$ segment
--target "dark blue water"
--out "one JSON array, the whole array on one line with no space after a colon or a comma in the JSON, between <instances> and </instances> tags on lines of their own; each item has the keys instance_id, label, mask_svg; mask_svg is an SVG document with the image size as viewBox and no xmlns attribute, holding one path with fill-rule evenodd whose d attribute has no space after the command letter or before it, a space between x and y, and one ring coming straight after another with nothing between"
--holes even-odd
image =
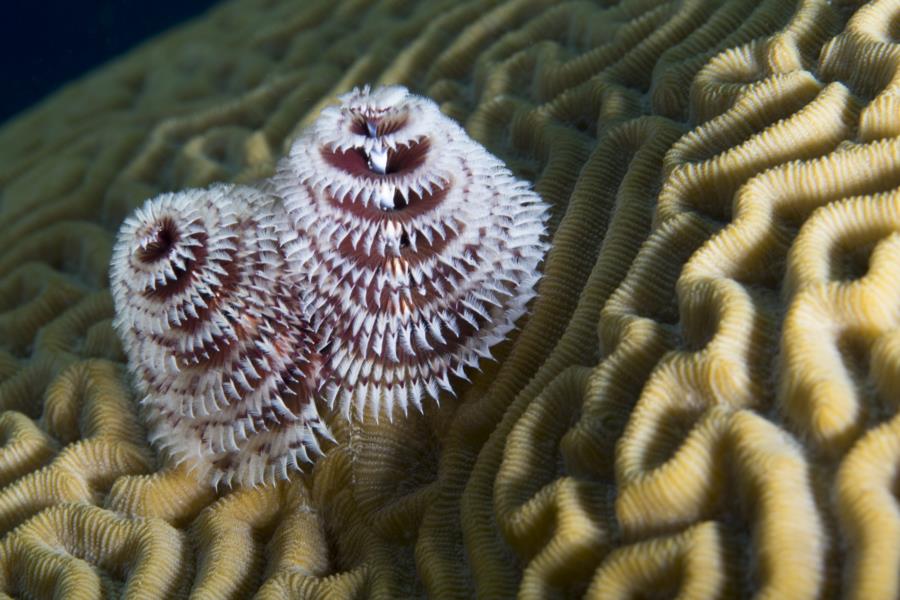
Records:
<instances>
[{"instance_id":1,"label":"dark blue water","mask_svg":"<svg viewBox=\"0 0 900 600\"><path fill-rule=\"evenodd\" d=\"M38 101L68 81L75 79L89 70L130 49L142 41L179 23L204 12L220 0L16 0L3 3L0 19L0 63L2 82L0 96L0 123Z\"/></svg>"}]
</instances>

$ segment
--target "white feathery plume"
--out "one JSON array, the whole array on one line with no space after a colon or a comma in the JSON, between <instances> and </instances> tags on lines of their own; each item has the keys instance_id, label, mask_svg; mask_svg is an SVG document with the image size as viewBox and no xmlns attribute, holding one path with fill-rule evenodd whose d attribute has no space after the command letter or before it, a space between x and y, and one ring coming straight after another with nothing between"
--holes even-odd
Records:
<instances>
[{"instance_id":1,"label":"white feathery plume","mask_svg":"<svg viewBox=\"0 0 900 600\"><path fill-rule=\"evenodd\" d=\"M212 483L254 485L282 477L320 451L316 436L332 437L316 410L315 394L324 360L316 349L320 341L311 326L304 292L286 276L286 249L279 240L290 237L284 228L286 218L273 198L254 188L217 184L207 189L164 194L149 200L121 225L113 253L110 282L117 315L114 321L140 389L151 438L178 462L187 461ZM305 257L302 240L294 238L290 252Z\"/></svg>"},{"instance_id":2,"label":"white feathery plume","mask_svg":"<svg viewBox=\"0 0 900 600\"><path fill-rule=\"evenodd\" d=\"M289 253L288 263L298 281L307 280L316 321L328 335L325 397L346 415L393 416L394 406L405 414L410 405L420 411L425 395L437 401L441 391L452 392L449 375L465 377L464 369L490 357L489 348L505 338L535 293L538 265L545 252L547 205L525 183L515 179L502 162L468 137L462 128L441 113L436 104L397 85L373 90L365 88L341 96L340 105L327 108L280 163L272 183L276 194L282 198L293 230L288 237L309 239L309 254Z\"/></svg>"}]
</instances>

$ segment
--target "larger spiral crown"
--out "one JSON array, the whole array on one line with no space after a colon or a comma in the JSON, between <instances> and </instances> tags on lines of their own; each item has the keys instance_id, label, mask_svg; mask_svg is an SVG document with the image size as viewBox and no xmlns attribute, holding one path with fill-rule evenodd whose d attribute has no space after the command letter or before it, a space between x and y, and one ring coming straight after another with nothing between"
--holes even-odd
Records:
<instances>
[{"instance_id":1,"label":"larger spiral crown","mask_svg":"<svg viewBox=\"0 0 900 600\"><path fill-rule=\"evenodd\" d=\"M523 182L516 180L503 163L467 136L463 129L441 113L432 101L409 93L405 88L394 86L371 91L368 87L342 96L340 105L327 108L306 134L299 138L279 166L274 185L299 236L308 240L308 252L298 253L290 268L310 278L310 299L329 345L329 380L325 389L330 403L338 401L344 414L392 415L395 406L405 413L411 404L421 411L423 397L438 399L442 390L452 392L449 376L467 377L464 369L491 355L488 349L506 337L534 294L538 264L545 250L546 204Z\"/></svg>"}]
</instances>

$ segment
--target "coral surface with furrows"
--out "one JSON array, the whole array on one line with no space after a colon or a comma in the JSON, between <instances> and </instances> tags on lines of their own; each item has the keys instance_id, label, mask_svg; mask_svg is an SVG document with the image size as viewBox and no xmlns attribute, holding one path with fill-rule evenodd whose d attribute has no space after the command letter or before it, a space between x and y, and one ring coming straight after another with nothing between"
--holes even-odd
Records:
<instances>
[{"instance_id":1,"label":"coral surface with furrows","mask_svg":"<svg viewBox=\"0 0 900 600\"><path fill-rule=\"evenodd\" d=\"M896 599L900 586L900 1L794 0L324 0L234 0L92 73L0 128L0 590L0 597L254 598L682 598ZM113 321L108 271L115 231L143 200L172 190L269 178L297 136L336 95L364 84L401 84L433 101L550 203L550 247L529 313L471 381L450 380L456 394L392 420L351 420L319 407L336 440L309 469L275 485L215 491L183 468L168 466L148 442Z\"/></svg>"}]
</instances>

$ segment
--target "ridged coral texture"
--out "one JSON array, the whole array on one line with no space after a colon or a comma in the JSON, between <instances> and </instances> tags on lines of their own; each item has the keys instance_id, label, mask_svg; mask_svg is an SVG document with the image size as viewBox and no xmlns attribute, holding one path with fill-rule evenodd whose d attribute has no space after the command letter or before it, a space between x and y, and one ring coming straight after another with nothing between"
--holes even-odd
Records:
<instances>
[{"instance_id":1,"label":"ridged coral texture","mask_svg":"<svg viewBox=\"0 0 900 600\"><path fill-rule=\"evenodd\" d=\"M648 0L598 1L512 0L338 1L234 0L85 77L0 129L0 468L0 590L6 597L287 598L699 598L879 599L900 597L900 415L900 2L880 0ZM242 303L264 303L269 321L236 332L228 349L203 337L174 350L156 337L145 351L182 361L231 360L285 334L283 319L298 319L290 341L310 354L275 357L272 370L344 368L317 355L316 329L303 330L304 314L256 293L232 294L234 280L290 271L290 256L265 242L271 223L246 207L291 193L289 216L302 228L318 210L342 220L344 230L367 226L366 213L322 182L284 183L303 135L320 139L318 159L344 172L356 163L338 158L344 133L309 128L334 98L364 84L401 85L428 99L549 203L549 245L536 293L514 329L464 381L446 364L455 397L443 389L418 412L409 393L377 407L335 397L334 410L320 404L318 422L336 438L316 461L275 484L213 489L184 464L174 467L150 441L116 328L109 267L119 226L148 198L161 198L157 210L130 224L147 244L131 268L155 275L128 280L166 289L184 268L223 293L214 310L235 328ZM156 408L159 420L175 405L212 433L217 405L203 402L180 382ZM357 131L371 165L414 167L421 155L372 151L365 141L408 135L393 126ZM186 211L229 231L204 266L196 264L200 221L164 219L166 211ZM322 297L293 296L298 303L333 307L333 329L354 327L345 317L362 306L334 302L338 285ZM398 175L395 187L352 197L390 208L409 201ZM426 217L448 235L476 216L455 209ZM164 318L208 327L221 320L183 305ZM455 288L420 305L428 320L467 291ZM295 396L252 392L236 380L229 404ZM327 232L328 244L303 255L339 261L339 232ZM234 258L257 244L266 249L259 271ZM442 191L441 178L404 189L420 197ZM403 221L373 256L419 227ZM150 302L133 322L153 332L156 306ZM184 263L153 262L163 241ZM354 347L346 369L365 368L366 348ZM264 430L247 421L245 444L263 443ZM429 150L455 141L430 128ZM202 190L187 207L174 191ZM155 385L153 373L136 373L140 385ZM451 159L454 182L467 181Z\"/></svg>"}]
</instances>

